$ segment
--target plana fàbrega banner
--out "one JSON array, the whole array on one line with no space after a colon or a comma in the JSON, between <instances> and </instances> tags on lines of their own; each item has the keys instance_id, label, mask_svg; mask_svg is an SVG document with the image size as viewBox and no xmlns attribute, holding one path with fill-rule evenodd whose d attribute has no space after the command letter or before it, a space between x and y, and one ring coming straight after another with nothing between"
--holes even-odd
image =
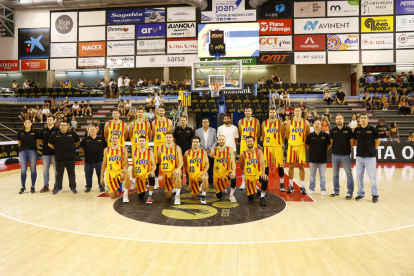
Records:
<instances>
[{"instance_id":1,"label":"plana f\u00e0brega banner","mask_svg":"<svg viewBox=\"0 0 414 276\"><path fill-rule=\"evenodd\" d=\"M361 32L365 33L380 32L393 32L394 30L394 20L393 22L394 17L392 16L373 16L371 17L361 17Z\"/></svg>"}]
</instances>

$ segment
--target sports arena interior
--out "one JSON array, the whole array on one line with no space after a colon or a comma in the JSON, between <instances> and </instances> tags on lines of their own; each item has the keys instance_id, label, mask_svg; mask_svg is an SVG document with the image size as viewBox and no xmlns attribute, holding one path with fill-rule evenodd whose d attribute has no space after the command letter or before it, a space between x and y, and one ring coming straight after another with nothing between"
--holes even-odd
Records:
<instances>
[{"instance_id":1,"label":"sports arena interior","mask_svg":"<svg viewBox=\"0 0 414 276\"><path fill-rule=\"evenodd\" d=\"M114 0L100 1L72 0L0 0L0 185L4 192L0 205L0 244L0 275L414 275L414 186L414 35L414 1L402 0L373 1L359 0L314 1L304 0Z\"/></svg>"}]
</instances>

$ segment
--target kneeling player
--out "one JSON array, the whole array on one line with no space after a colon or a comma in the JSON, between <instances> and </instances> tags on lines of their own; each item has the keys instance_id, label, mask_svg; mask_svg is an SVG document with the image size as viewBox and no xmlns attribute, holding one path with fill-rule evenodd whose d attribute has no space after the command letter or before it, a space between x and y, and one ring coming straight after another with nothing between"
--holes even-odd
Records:
<instances>
[{"instance_id":1,"label":"kneeling player","mask_svg":"<svg viewBox=\"0 0 414 276\"><path fill-rule=\"evenodd\" d=\"M247 194L250 201L252 201L257 191L256 186L261 187L261 191L260 206L267 206L265 195L267 188L268 183L268 179L267 175L263 172L264 164L263 154L261 150L253 147L254 145L254 139L251 135L246 137L247 150L242 153L240 157L240 167L245 174Z\"/></svg>"},{"instance_id":2,"label":"kneeling player","mask_svg":"<svg viewBox=\"0 0 414 276\"><path fill-rule=\"evenodd\" d=\"M122 183L124 183L123 203L129 203L128 192L130 184L130 175L128 171L128 154L126 149L118 144L120 136L116 133L112 133L111 140L111 146L107 147L104 151L104 157L101 172L101 181L102 185L106 185L109 189L108 192L111 198L114 199L117 192L122 192ZM106 178L104 178L105 174L105 170L107 171Z\"/></svg>"},{"instance_id":3,"label":"kneeling player","mask_svg":"<svg viewBox=\"0 0 414 276\"><path fill-rule=\"evenodd\" d=\"M199 195L200 189L200 181L202 184L202 189L201 204L206 205L206 194L208 186L208 173L209 163L207 155L205 150L200 147L200 138L196 136L192 138L192 148L187 151L184 156L184 167L188 173L189 177L189 185L193 199Z\"/></svg>"},{"instance_id":4,"label":"kneeling player","mask_svg":"<svg viewBox=\"0 0 414 276\"><path fill-rule=\"evenodd\" d=\"M149 194L146 203L151 205L153 201L152 196L155 184L155 172L156 166L155 159L153 153L150 149L146 147L147 143L145 136L140 136L138 139L139 148L135 148L135 150L132 155L133 171L133 177L136 178L136 184L138 196L140 199L144 198L146 191L146 184L149 183Z\"/></svg>"},{"instance_id":5,"label":"kneeling player","mask_svg":"<svg viewBox=\"0 0 414 276\"><path fill-rule=\"evenodd\" d=\"M177 188L174 205L180 205L181 178L181 169L183 165L183 160L181 148L177 145L173 143L173 132L166 132L165 137L166 143L158 148L158 160L160 160L160 167L163 174L163 179L165 191L166 199L170 199L172 195L173 188Z\"/></svg>"},{"instance_id":6,"label":"kneeling player","mask_svg":"<svg viewBox=\"0 0 414 276\"><path fill-rule=\"evenodd\" d=\"M210 157L214 159L214 166L213 170L214 178L214 184L217 198L221 199L224 192L225 194L227 190L228 180L232 181L231 182L231 187L230 202L237 202L234 194L236 186L236 177L235 173L236 169L236 164L235 160L234 151L231 147L225 146L226 139L224 135L220 135L218 138L218 146L210 153Z\"/></svg>"}]
</instances>

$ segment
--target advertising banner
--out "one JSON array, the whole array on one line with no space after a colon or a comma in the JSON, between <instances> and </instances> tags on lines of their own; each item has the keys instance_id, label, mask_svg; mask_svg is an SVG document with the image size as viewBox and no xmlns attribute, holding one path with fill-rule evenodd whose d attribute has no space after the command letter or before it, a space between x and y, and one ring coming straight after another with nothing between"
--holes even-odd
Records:
<instances>
[{"instance_id":1,"label":"advertising banner","mask_svg":"<svg viewBox=\"0 0 414 276\"><path fill-rule=\"evenodd\" d=\"M263 36L259 38L260 47L260 51L262 52L281 51L292 51L292 36Z\"/></svg>"},{"instance_id":2,"label":"advertising banner","mask_svg":"<svg viewBox=\"0 0 414 276\"><path fill-rule=\"evenodd\" d=\"M98 57L92 58L78 58L78 69L94 69L105 68L105 57Z\"/></svg>"},{"instance_id":3,"label":"advertising banner","mask_svg":"<svg viewBox=\"0 0 414 276\"><path fill-rule=\"evenodd\" d=\"M320 33L348 33L359 32L359 17L341 17L337 18L329 18L305 19L295 19L294 26L294 34L306 34L311 33L309 34Z\"/></svg>"},{"instance_id":4,"label":"advertising banner","mask_svg":"<svg viewBox=\"0 0 414 276\"><path fill-rule=\"evenodd\" d=\"M107 23L108 25L117 24L130 24L145 23L145 10L143 9L123 9L121 10L107 10Z\"/></svg>"},{"instance_id":5,"label":"advertising banner","mask_svg":"<svg viewBox=\"0 0 414 276\"><path fill-rule=\"evenodd\" d=\"M159 67L179 67L192 66L192 61L199 61L199 57L196 54L192 55L166 55L144 56L136 56L136 68Z\"/></svg>"},{"instance_id":6,"label":"advertising banner","mask_svg":"<svg viewBox=\"0 0 414 276\"><path fill-rule=\"evenodd\" d=\"M371 49L393 49L394 41L394 34L392 33L382 33L380 34L361 34L361 48L362 50Z\"/></svg>"},{"instance_id":7,"label":"advertising banner","mask_svg":"<svg viewBox=\"0 0 414 276\"><path fill-rule=\"evenodd\" d=\"M396 0L396 14L414 14L414 2L411 0Z\"/></svg>"},{"instance_id":8,"label":"advertising banner","mask_svg":"<svg viewBox=\"0 0 414 276\"><path fill-rule=\"evenodd\" d=\"M135 63L134 56L126 56L124 57L107 57L107 68L133 68L135 67Z\"/></svg>"},{"instance_id":9,"label":"advertising banner","mask_svg":"<svg viewBox=\"0 0 414 276\"><path fill-rule=\"evenodd\" d=\"M361 17L361 32L369 33L374 32L393 32L394 30L394 17L392 16L383 16L381 17Z\"/></svg>"},{"instance_id":10,"label":"advertising banner","mask_svg":"<svg viewBox=\"0 0 414 276\"><path fill-rule=\"evenodd\" d=\"M232 61L236 61L240 60L242 61L242 65L246 66L247 65L256 65L257 63L257 59L256 57L248 58L232 58L220 57L220 60ZM216 58L200 58L200 61L216 61Z\"/></svg>"},{"instance_id":11,"label":"advertising banner","mask_svg":"<svg viewBox=\"0 0 414 276\"><path fill-rule=\"evenodd\" d=\"M165 54L165 40L163 39L159 39L157 40L137 40L137 50L136 55L142 55L161 54Z\"/></svg>"},{"instance_id":12,"label":"advertising banner","mask_svg":"<svg viewBox=\"0 0 414 276\"><path fill-rule=\"evenodd\" d=\"M293 2L289 1L270 1L272 2L267 2L257 8L257 18L260 19L281 19L292 18L293 16Z\"/></svg>"},{"instance_id":13,"label":"advertising banner","mask_svg":"<svg viewBox=\"0 0 414 276\"><path fill-rule=\"evenodd\" d=\"M351 16L359 16L359 0L349 0L347 1L327 1L327 16L330 17Z\"/></svg>"},{"instance_id":14,"label":"advertising banner","mask_svg":"<svg viewBox=\"0 0 414 276\"><path fill-rule=\"evenodd\" d=\"M96 11L79 11L79 26L96 26L105 25L106 23L106 11L104 10L100 10Z\"/></svg>"},{"instance_id":15,"label":"advertising banner","mask_svg":"<svg viewBox=\"0 0 414 276\"><path fill-rule=\"evenodd\" d=\"M152 23L165 22L165 8L146 8L145 11L145 23Z\"/></svg>"},{"instance_id":16,"label":"advertising banner","mask_svg":"<svg viewBox=\"0 0 414 276\"><path fill-rule=\"evenodd\" d=\"M325 50L326 48L325 35L296 35L294 38L294 50L297 51L310 51Z\"/></svg>"},{"instance_id":17,"label":"advertising banner","mask_svg":"<svg viewBox=\"0 0 414 276\"><path fill-rule=\"evenodd\" d=\"M276 19L278 20L272 19L268 19L264 20L258 20L258 21L260 25L260 30L259 34L262 35L275 35L292 34L292 20L290 19Z\"/></svg>"},{"instance_id":18,"label":"advertising banner","mask_svg":"<svg viewBox=\"0 0 414 276\"><path fill-rule=\"evenodd\" d=\"M104 41L105 39L106 31L106 27L104 26L95 26L93 27L80 27L79 30L79 41Z\"/></svg>"},{"instance_id":19,"label":"advertising banner","mask_svg":"<svg viewBox=\"0 0 414 276\"><path fill-rule=\"evenodd\" d=\"M278 54L270 53L260 53L260 55L258 59L257 60L257 64L261 65L278 64L293 64L293 53L282 53Z\"/></svg>"},{"instance_id":20,"label":"advertising banner","mask_svg":"<svg viewBox=\"0 0 414 276\"><path fill-rule=\"evenodd\" d=\"M133 25L121 25L117 26L108 26L107 29L107 40L120 40L135 39L135 26Z\"/></svg>"},{"instance_id":21,"label":"advertising banner","mask_svg":"<svg viewBox=\"0 0 414 276\"><path fill-rule=\"evenodd\" d=\"M130 55L134 55L135 51L135 41L108 41L107 44L107 54L108 56L125 55L123 56Z\"/></svg>"},{"instance_id":22,"label":"advertising banner","mask_svg":"<svg viewBox=\"0 0 414 276\"><path fill-rule=\"evenodd\" d=\"M136 34L138 39L139 38L164 38L166 33L165 30L165 24L163 23L158 23L154 24L146 24L138 25L136 26L137 30Z\"/></svg>"},{"instance_id":23,"label":"advertising banner","mask_svg":"<svg viewBox=\"0 0 414 276\"><path fill-rule=\"evenodd\" d=\"M77 43L52 43L51 46L50 52L50 56L53 58L68 57L77 57Z\"/></svg>"},{"instance_id":24,"label":"advertising banner","mask_svg":"<svg viewBox=\"0 0 414 276\"><path fill-rule=\"evenodd\" d=\"M362 0L361 3L361 16L372 15L383 15L390 14L392 15L394 10L393 8L394 4L394 0L379 0L381 1L375 0Z\"/></svg>"},{"instance_id":25,"label":"advertising banner","mask_svg":"<svg viewBox=\"0 0 414 276\"><path fill-rule=\"evenodd\" d=\"M327 4L323 1L320 1L316 2L295 2L294 5L294 17L297 18L321 17L325 17L325 4Z\"/></svg>"},{"instance_id":26,"label":"advertising banner","mask_svg":"<svg viewBox=\"0 0 414 276\"><path fill-rule=\"evenodd\" d=\"M78 33L78 12L51 12L51 42L76 42Z\"/></svg>"},{"instance_id":27,"label":"advertising banner","mask_svg":"<svg viewBox=\"0 0 414 276\"><path fill-rule=\"evenodd\" d=\"M0 60L0 71L17 71L19 70L18 65L18 60Z\"/></svg>"},{"instance_id":28,"label":"advertising banner","mask_svg":"<svg viewBox=\"0 0 414 276\"><path fill-rule=\"evenodd\" d=\"M299 52L295 53L295 64L325 64L326 62L326 52Z\"/></svg>"},{"instance_id":29,"label":"advertising banner","mask_svg":"<svg viewBox=\"0 0 414 276\"><path fill-rule=\"evenodd\" d=\"M78 56L81 57L88 57L101 56L105 56L106 51L105 42L86 42L82 43L78 43Z\"/></svg>"},{"instance_id":30,"label":"advertising banner","mask_svg":"<svg viewBox=\"0 0 414 276\"><path fill-rule=\"evenodd\" d=\"M390 66L386 66L385 65L381 66L363 66L363 71L364 73L373 72L371 73L378 72L396 72L396 68L394 65ZM389 84L374 83L371 83L367 84L363 84L365 85L374 86L378 86L387 85ZM361 83L360 85L362 85Z\"/></svg>"},{"instance_id":31,"label":"advertising banner","mask_svg":"<svg viewBox=\"0 0 414 276\"><path fill-rule=\"evenodd\" d=\"M405 16L396 16L396 30L397 32L406 31L414 31L414 15L407 15Z\"/></svg>"},{"instance_id":32,"label":"advertising banner","mask_svg":"<svg viewBox=\"0 0 414 276\"><path fill-rule=\"evenodd\" d=\"M252 9L247 11L245 8L246 4L246 0L237 0L232 1L220 0L212 0L212 11L201 11L201 23L215 23L219 22L223 23L230 22L239 22L256 21L256 10Z\"/></svg>"},{"instance_id":33,"label":"advertising banner","mask_svg":"<svg viewBox=\"0 0 414 276\"><path fill-rule=\"evenodd\" d=\"M167 22L171 22L190 21L196 21L196 9L197 8L193 7L188 6L190 7L168 7L167 10Z\"/></svg>"},{"instance_id":34,"label":"advertising banner","mask_svg":"<svg viewBox=\"0 0 414 276\"><path fill-rule=\"evenodd\" d=\"M198 51L198 39L196 38L190 38L188 39L168 39L167 44L167 53L170 54L175 54L179 53L186 54L195 53L195 55Z\"/></svg>"},{"instance_id":35,"label":"advertising banner","mask_svg":"<svg viewBox=\"0 0 414 276\"><path fill-rule=\"evenodd\" d=\"M396 48L399 49L407 49L414 48L414 32L409 32L411 33L397 33L396 36Z\"/></svg>"},{"instance_id":36,"label":"advertising banner","mask_svg":"<svg viewBox=\"0 0 414 276\"><path fill-rule=\"evenodd\" d=\"M40 29L18 29L18 53L19 59L40 59L49 58L50 48L50 35L49 37L50 29L48 28L42 28Z\"/></svg>"},{"instance_id":37,"label":"advertising banner","mask_svg":"<svg viewBox=\"0 0 414 276\"><path fill-rule=\"evenodd\" d=\"M41 59L39 60L20 60L20 70L48 70L48 59Z\"/></svg>"},{"instance_id":38,"label":"advertising banner","mask_svg":"<svg viewBox=\"0 0 414 276\"><path fill-rule=\"evenodd\" d=\"M197 33L196 32L196 22L183 22L181 23L167 23L167 38L181 38L192 37L196 37Z\"/></svg>"},{"instance_id":39,"label":"advertising banner","mask_svg":"<svg viewBox=\"0 0 414 276\"><path fill-rule=\"evenodd\" d=\"M331 34L327 36L327 50L335 51L350 50L359 50L359 34Z\"/></svg>"}]
</instances>

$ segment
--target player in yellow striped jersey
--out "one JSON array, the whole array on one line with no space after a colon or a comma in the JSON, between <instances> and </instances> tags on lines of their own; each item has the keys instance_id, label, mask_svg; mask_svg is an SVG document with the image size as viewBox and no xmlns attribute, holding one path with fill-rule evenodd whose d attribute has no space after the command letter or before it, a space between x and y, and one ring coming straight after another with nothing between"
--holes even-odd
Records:
<instances>
[{"instance_id":1,"label":"player in yellow striped jersey","mask_svg":"<svg viewBox=\"0 0 414 276\"><path fill-rule=\"evenodd\" d=\"M260 206L267 206L265 196L268 184L268 178L264 170L264 163L263 154L261 150L254 147L254 138L251 136L247 136L246 139L247 146L247 150L242 153L240 157L240 167L245 174L246 180L246 186L248 199L251 201L254 199L254 195L258 192L256 187L260 187L261 192L260 197Z\"/></svg>"},{"instance_id":2,"label":"player in yellow striped jersey","mask_svg":"<svg viewBox=\"0 0 414 276\"><path fill-rule=\"evenodd\" d=\"M238 123L238 127L241 139L240 142L240 156L247 149L246 138L248 136L252 136L254 140L254 145L255 149L257 147L257 143L260 136L260 125L259 121L255 118L252 117L252 108L248 107L245 110L245 118L241 119ZM245 189L245 176L243 172L242 173L242 183L240 187L238 188L241 190Z\"/></svg>"},{"instance_id":3,"label":"player in yellow striped jersey","mask_svg":"<svg viewBox=\"0 0 414 276\"><path fill-rule=\"evenodd\" d=\"M132 153L136 152L135 151L139 146L139 141L138 141L140 136L144 136L146 139L146 148L150 148L149 147L148 143L152 135L151 126L149 122L144 120L144 109L142 108L138 108L137 111L137 119L132 122L129 126L129 138L131 142L132 146ZM136 189L135 178L133 178L130 190L134 190Z\"/></svg>"},{"instance_id":4,"label":"player in yellow striped jersey","mask_svg":"<svg viewBox=\"0 0 414 276\"><path fill-rule=\"evenodd\" d=\"M230 201L234 203L237 202L234 194L236 186L236 165L234 152L233 148L226 146L225 145L226 140L224 135L219 135L218 140L218 144L216 148L210 152L210 157L214 159L213 174L214 178L213 182L215 187L216 193L217 198L222 199L222 194L227 192L228 179L231 183Z\"/></svg>"},{"instance_id":5,"label":"player in yellow striped jersey","mask_svg":"<svg viewBox=\"0 0 414 276\"><path fill-rule=\"evenodd\" d=\"M261 139L263 142L263 151L265 166L265 174L269 176L269 168L274 166L278 168L278 172L280 180L280 191L286 192L284 184L283 156L283 146L285 138L285 128L284 123L280 120L276 118L276 108L269 108L269 119L262 123L262 132Z\"/></svg>"},{"instance_id":6,"label":"player in yellow striped jersey","mask_svg":"<svg viewBox=\"0 0 414 276\"><path fill-rule=\"evenodd\" d=\"M209 162L207 154L205 150L200 147L200 137L195 136L191 140L192 144L192 148L186 151L184 155L184 169L188 172L189 182L189 186L193 199L197 198L199 194L200 190L200 182L202 185L202 193L200 201L202 205L206 205L206 196L208 185L208 174Z\"/></svg>"},{"instance_id":7,"label":"player in yellow striped jersey","mask_svg":"<svg viewBox=\"0 0 414 276\"><path fill-rule=\"evenodd\" d=\"M288 120L286 126L286 137L288 141L287 161L289 164L289 189L286 191L289 193L294 193L293 183L295 162L299 163L298 164L300 175L300 191L302 194L306 194L305 183L305 178L304 163L306 160L306 147L305 145L306 137L310 132L310 126L309 122L305 119L301 119L302 111L298 105L294 110L294 116L292 120Z\"/></svg>"},{"instance_id":8,"label":"player in yellow striped jersey","mask_svg":"<svg viewBox=\"0 0 414 276\"><path fill-rule=\"evenodd\" d=\"M119 143L123 148L125 145L125 141L127 140L128 136L128 127L124 122L119 119L120 115L119 111L115 109L114 109L112 113L113 119L109 121L105 124L104 131L104 136L107 141L108 147L112 146L111 145L111 138L114 133L117 133L119 136Z\"/></svg>"},{"instance_id":9,"label":"player in yellow striped jersey","mask_svg":"<svg viewBox=\"0 0 414 276\"><path fill-rule=\"evenodd\" d=\"M128 153L125 147L119 145L119 136L117 133L113 133L111 137L111 141L112 145L107 147L104 151L104 155L102 167L101 172L101 184L107 186L109 195L113 200L116 196L117 192L122 192L122 183L124 186L123 203L129 203L128 194L130 183L130 175L128 169ZM106 178L105 177L105 170L107 171Z\"/></svg>"},{"instance_id":10,"label":"player in yellow striped jersey","mask_svg":"<svg viewBox=\"0 0 414 276\"><path fill-rule=\"evenodd\" d=\"M151 205L153 201L152 196L155 184L155 173L156 165L154 155L151 149L147 148L147 141L145 136L140 136L138 139L139 146L132 152L132 161L133 167L132 172L133 178L136 178L138 196L140 199L144 198L146 191L146 185L149 184L149 194L146 203Z\"/></svg>"},{"instance_id":11,"label":"player in yellow striped jersey","mask_svg":"<svg viewBox=\"0 0 414 276\"><path fill-rule=\"evenodd\" d=\"M166 198L168 199L171 198L173 188L177 188L174 205L180 205L181 179L181 169L183 165L183 158L181 148L177 145L173 143L173 133L168 131L165 135L165 139L166 143L158 148L157 159L160 165L160 168L163 174L163 180Z\"/></svg>"}]
</instances>

